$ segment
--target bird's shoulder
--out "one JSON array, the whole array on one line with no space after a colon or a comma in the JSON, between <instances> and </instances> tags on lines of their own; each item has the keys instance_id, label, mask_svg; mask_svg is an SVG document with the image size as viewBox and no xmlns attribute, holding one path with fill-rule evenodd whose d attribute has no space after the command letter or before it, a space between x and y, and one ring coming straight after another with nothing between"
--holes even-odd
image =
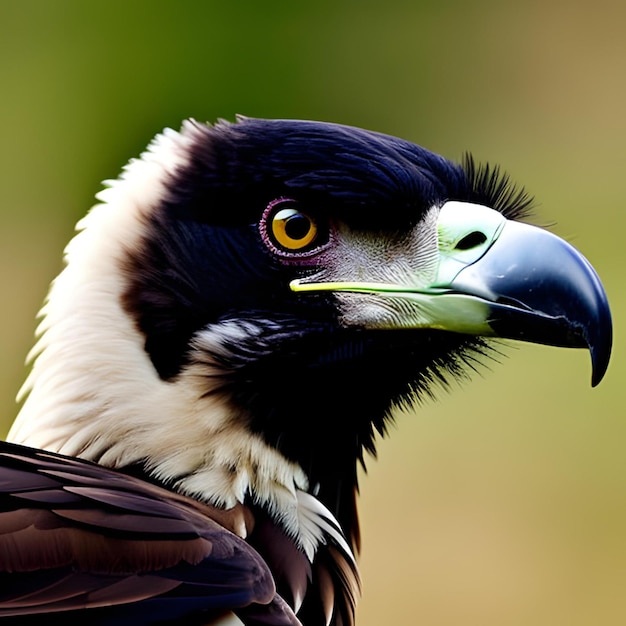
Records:
<instances>
[{"instance_id":1,"label":"bird's shoulder","mask_svg":"<svg viewBox=\"0 0 626 626\"><path fill-rule=\"evenodd\" d=\"M25 616L30 625L36 617L59 611L70 620L89 608L89 623L119 623L120 616L136 625L178 619L182 613L211 616L246 607L243 623L259 623L255 613L264 613L268 624L298 624L293 612L277 595L272 575L264 559L244 538L255 522L244 505L225 511L201 503L148 482L88 462L5 442L0 445L0 540L0 617Z\"/></svg>"}]
</instances>

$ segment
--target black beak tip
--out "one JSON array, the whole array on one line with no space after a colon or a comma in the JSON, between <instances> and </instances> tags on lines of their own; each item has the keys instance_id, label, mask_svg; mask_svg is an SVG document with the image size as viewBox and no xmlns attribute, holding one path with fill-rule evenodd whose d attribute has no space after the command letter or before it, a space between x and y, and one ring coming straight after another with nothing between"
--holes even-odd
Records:
<instances>
[{"instance_id":1,"label":"black beak tip","mask_svg":"<svg viewBox=\"0 0 626 626\"><path fill-rule=\"evenodd\" d=\"M607 364L601 367L594 363L591 383L591 387L595 387L600 383L603 378L606 371Z\"/></svg>"},{"instance_id":2,"label":"black beak tip","mask_svg":"<svg viewBox=\"0 0 626 626\"><path fill-rule=\"evenodd\" d=\"M590 288L583 300L579 320L584 320L583 336L590 352L592 363L592 387L597 386L605 376L611 356L613 332L612 327L612 317L607 295L601 282L595 271L586 259L581 256L582 260L581 265L585 265L588 269L588 284Z\"/></svg>"},{"instance_id":3,"label":"black beak tip","mask_svg":"<svg viewBox=\"0 0 626 626\"><path fill-rule=\"evenodd\" d=\"M592 378L591 383L593 387L597 386L605 376L610 360L612 345L612 325L610 311L606 303L602 317L597 327L596 337L588 341L589 348L592 362Z\"/></svg>"}]
</instances>

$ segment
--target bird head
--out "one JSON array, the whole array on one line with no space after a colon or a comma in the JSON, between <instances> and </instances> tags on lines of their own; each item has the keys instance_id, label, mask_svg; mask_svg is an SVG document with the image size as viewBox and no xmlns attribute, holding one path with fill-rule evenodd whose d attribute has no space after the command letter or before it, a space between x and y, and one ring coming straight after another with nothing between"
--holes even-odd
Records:
<instances>
[{"instance_id":1,"label":"bird head","mask_svg":"<svg viewBox=\"0 0 626 626\"><path fill-rule=\"evenodd\" d=\"M297 491L307 491L319 497L357 544L355 505L356 467L365 450L373 453L376 433L383 432L392 407L416 399L468 370L489 353L489 340L496 337L591 349L594 385L602 378L609 361L612 324L606 297L596 273L578 251L552 233L524 223L532 200L496 168L478 167L469 156L457 165L412 143L382 134L328 123L240 118L210 126L187 121L180 132L164 131L141 158L130 163L118 181L109 183L66 251L66 267L54 283L44 310L31 373L24 388L27 398L10 435L15 441L81 457L116 468L139 468L148 476L186 494L227 508L248 498L280 520L291 534L298 535Z\"/></svg>"}]
</instances>

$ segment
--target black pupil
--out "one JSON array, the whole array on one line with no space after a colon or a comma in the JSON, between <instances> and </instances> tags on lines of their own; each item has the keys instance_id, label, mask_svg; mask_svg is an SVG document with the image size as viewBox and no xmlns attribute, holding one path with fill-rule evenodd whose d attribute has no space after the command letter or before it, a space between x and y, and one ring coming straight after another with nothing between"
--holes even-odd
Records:
<instances>
[{"instance_id":1,"label":"black pupil","mask_svg":"<svg viewBox=\"0 0 626 626\"><path fill-rule=\"evenodd\" d=\"M310 219L303 215L297 214L288 218L285 223L285 232L287 236L294 240L300 240L306 237L309 233L311 226Z\"/></svg>"}]
</instances>

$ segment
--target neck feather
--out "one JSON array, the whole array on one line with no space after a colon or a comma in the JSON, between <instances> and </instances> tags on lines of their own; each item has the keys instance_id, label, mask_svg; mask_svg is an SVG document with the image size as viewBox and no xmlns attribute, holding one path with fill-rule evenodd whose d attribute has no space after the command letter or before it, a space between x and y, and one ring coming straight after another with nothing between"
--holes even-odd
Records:
<instances>
[{"instance_id":1,"label":"neck feather","mask_svg":"<svg viewBox=\"0 0 626 626\"><path fill-rule=\"evenodd\" d=\"M30 356L33 366L20 394L26 400L8 436L11 441L90 460L115 468L141 464L151 476L178 491L222 507L231 507L249 496L279 517L284 517L286 526L298 526L296 489L308 489L306 476L298 465L290 461L246 428L246 421L224 395L207 390L206 364L200 377L192 364L173 381L161 380L144 349L144 338L121 306L126 280L122 269L126 252L139 244L147 218L167 193L165 184L174 173L188 163L189 148L199 127L189 121L180 133L168 130L156 138L142 158L129 163L119 180L111 183L97 198L101 201L78 225L79 231L65 251L66 267L52 284L38 331L38 340Z\"/></svg>"}]
</instances>

